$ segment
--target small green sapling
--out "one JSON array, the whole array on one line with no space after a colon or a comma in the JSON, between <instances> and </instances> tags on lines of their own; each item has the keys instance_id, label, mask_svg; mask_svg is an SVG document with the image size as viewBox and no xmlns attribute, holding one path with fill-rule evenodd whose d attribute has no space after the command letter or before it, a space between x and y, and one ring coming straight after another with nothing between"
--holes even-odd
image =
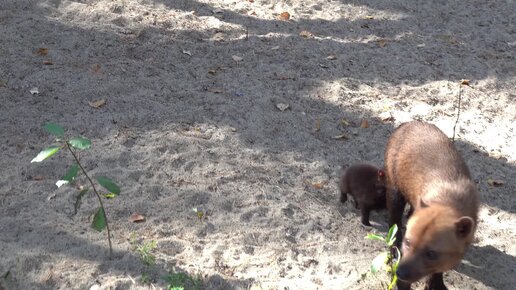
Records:
<instances>
[{"instance_id":1,"label":"small green sapling","mask_svg":"<svg viewBox=\"0 0 516 290\"><path fill-rule=\"evenodd\" d=\"M390 228L386 238L380 235L374 234L368 234L365 238L372 240L378 240L384 242L387 250L377 255L373 260L371 266L371 271L373 274L378 272L379 268L380 269L387 266L386 271L391 273L391 281L388 288L390 290L396 285L397 279L396 271L401 257L399 249L394 245L396 238L396 234L398 230L397 225L395 224Z\"/></svg>"},{"instance_id":2,"label":"small green sapling","mask_svg":"<svg viewBox=\"0 0 516 290\"><path fill-rule=\"evenodd\" d=\"M62 178L56 182L57 187L67 184L73 183L79 172L82 172L88 181L99 202L99 206L93 218L92 227L96 230L100 232L107 228L107 232L109 247L109 255L112 256L112 247L110 230L102 198L115 198L120 192L120 187L108 178L100 176L96 176L94 180L109 192L103 194L97 189L96 184L87 173L80 161L79 152L91 147L91 141L83 137L65 138L65 131L61 126L51 123L47 123L44 127L49 133L55 136L55 144L44 149L31 161L31 163L43 161L55 154L62 149L68 150L74 158L74 164L68 170ZM75 215L80 207L82 198L88 193L90 188L86 187L81 188L74 205Z\"/></svg>"}]
</instances>

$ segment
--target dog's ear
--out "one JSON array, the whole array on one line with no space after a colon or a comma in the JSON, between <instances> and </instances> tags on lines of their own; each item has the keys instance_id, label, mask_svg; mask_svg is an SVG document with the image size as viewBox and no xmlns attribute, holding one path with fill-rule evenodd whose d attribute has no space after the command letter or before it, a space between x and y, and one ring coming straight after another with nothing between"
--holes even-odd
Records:
<instances>
[{"instance_id":1,"label":"dog's ear","mask_svg":"<svg viewBox=\"0 0 516 290\"><path fill-rule=\"evenodd\" d=\"M420 208L424 208L428 207L428 203L422 198L424 197L421 197L419 202Z\"/></svg>"},{"instance_id":2,"label":"dog's ear","mask_svg":"<svg viewBox=\"0 0 516 290\"><path fill-rule=\"evenodd\" d=\"M473 232L474 227L475 223L471 217L465 216L460 218L455 222L456 234L458 238L463 239L469 237Z\"/></svg>"}]
</instances>

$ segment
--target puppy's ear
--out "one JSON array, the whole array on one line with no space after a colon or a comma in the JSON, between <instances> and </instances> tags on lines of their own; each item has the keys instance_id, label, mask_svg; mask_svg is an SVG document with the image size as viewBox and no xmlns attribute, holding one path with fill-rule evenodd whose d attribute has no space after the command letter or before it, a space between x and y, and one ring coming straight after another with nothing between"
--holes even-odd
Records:
<instances>
[{"instance_id":1,"label":"puppy's ear","mask_svg":"<svg viewBox=\"0 0 516 290\"><path fill-rule=\"evenodd\" d=\"M378 170L377 175L377 181L380 183L384 183L385 181L386 175L385 177L385 172L382 170Z\"/></svg>"},{"instance_id":2,"label":"puppy's ear","mask_svg":"<svg viewBox=\"0 0 516 290\"><path fill-rule=\"evenodd\" d=\"M460 218L455 222L455 224L456 234L458 238L463 239L469 237L473 232L474 227L475 223L472 218L465 216Z\"/></svg>"}]
</instances>

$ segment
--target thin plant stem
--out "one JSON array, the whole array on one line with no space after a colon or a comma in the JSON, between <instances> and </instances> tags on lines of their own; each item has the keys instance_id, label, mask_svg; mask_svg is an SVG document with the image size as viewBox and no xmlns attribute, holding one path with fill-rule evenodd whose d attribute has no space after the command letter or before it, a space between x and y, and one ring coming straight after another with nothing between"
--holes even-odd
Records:
<instances>
[{"instance_id":1,"label":"thin plant stem","mask_svg":"<svg viewBox=\"0 0 516 290\"><path fill-rule=\"evenodd\" d=\"M109 225L107 217L101 196L97 190L94 183L87 173L86 171L80 162L78 157L77 155L71 147L68 141L66 141L66 146L67 148L71 153L81 170L86 177L90 183L97 197L103 212L104 218L106 222L106 226L108 238L109 248L109 255L111 258L112 254L112 247L110 231Z\"/></svg>"},{"instance_id":2,"label":"thin plant stem","mask_svg":"<svg viewBox=\"0 0 516 290\"><path fill-rule=\"evenodd\" d=\"M456 127L460 117L461 104L462 94L462 83L460 83L459 86L458 99L458 103L457 116L453 129L453 134L452 141L454 144L455 140L455 133Z\"/></svg>"}]
</instances>

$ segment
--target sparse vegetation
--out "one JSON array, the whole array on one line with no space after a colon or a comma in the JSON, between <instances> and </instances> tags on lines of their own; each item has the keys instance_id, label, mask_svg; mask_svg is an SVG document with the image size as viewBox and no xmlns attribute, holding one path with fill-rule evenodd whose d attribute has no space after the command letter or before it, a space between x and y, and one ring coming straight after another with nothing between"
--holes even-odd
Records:
<instances>
[{"instance_id":1,"label":"sparse vegetation","mask_svg":"<svg viewBox=\"0 0 516 290\"><path fill-rule=\"evenodd\" d=\"M380 235L374 234L368 234L365 238L372 240L378 240L383 242L388 250L381 253L374 258L371 264L371 271L373 274L378 272L381 268L385 268L387 272L391 274L391 280L387 289L391 290L396 285L397 279L396 271L401 257L399 249L394 245L396 238L396 234L398 230L397 225L395 224L390 228L386 237Z\"/></svg>"},{"instance_id":2,"label":"sparse vegetation","mask_svg":"<svg viewBox=\"0 0 516 290\"><path fill-rule=\"evenodd\" d=\"M141 283L145 285L147 285L152 283L152 279L150 275L147 273L143 273L141 277Z\"/></svg>"},{"instance_id":3,"label":"sparse vegetation","mask_svg":"<svg viewBox=\"0 0 516 290\"><path fill-rule=\"evenodd\" d=\"M150 266L154 265L156 261L155 255L150 252L157 247L157 242L155 241L151 241L149 242L144 242L141 244L137 246L136 250L138 253L142 261L145 265Z\"/></svg>"},{"instance_id":4,"label":"sparse vegetation","mask_svg":"<svg viewBox=\"0 0 516 290\"><path fill-rule=\"evenodd\" d=\"M162 278L167 282L167 290L199 290L202 285L202 279L198 276L194 278L185 273L179 272L175 273L171 273Z\"/></svg>"},{"instance_id":5,"label":"sparse vegetation","mask_svg":"<svg viewBox=\"0 0 516 290\"><path fill-rule=\"evenodd\" d=\"M65 129L58 125L51 123L47 123L44 127L49 133L55 136L55 144L46 148L39 153L36 157L32 159L31 163L44 161L58 152L62 149L68 150L73 157L75 162L61 179L56 182L57 187L74 183L79 172L82 172L86 178L97 198L99 203L99 207L94 216L92 223L92 227L96 230L100 232L107 228L107 232L109 247L109 255L112 256L112 247L110 230L108 221L103 202L103 198L109 199L117 196L120 192L119 186L109 179L102 176L96 176L94 180L109 192L103 193L98 190L95 183L85 169L80 160L80 151L91 148L91 141L83 137L65 138ZM82 199L90 190L86 185L78 187L80 191L76 199L74 207L76 214L80 207Z\"/></svg>"},{"instance_id":6,"label":"sparse vegetation","mask_svg":"<svg viewBox=\"0 0 516 290\"><path fill-rule=\"evenodd\" d=\"M200 222L201 221L202 222L205 218L206 220L206 215L204 211L201 209L197 208L193 208L192 211L195 212Z\"/></svg>"},{"instance_id":7,"label":"sparse vegetation","mask_svg":"<svg viewBox=\"0 0 516 290\"><path fill-rule=\"evenodd\" d=\"M137 234L133 232L130 237L129 243L130 243L132 247L132 251L136 252L140 258L144 265L148 267L147 270L152 266L154 266L156 262L156 257L152 252L157 246L157 242L153 240L146 242L142 239L138 240L137 238ZM151 284L154 280L151 275L147 272L143 272L141 276L141 283L145 285Z\"/></svg>"}]
</instances>

